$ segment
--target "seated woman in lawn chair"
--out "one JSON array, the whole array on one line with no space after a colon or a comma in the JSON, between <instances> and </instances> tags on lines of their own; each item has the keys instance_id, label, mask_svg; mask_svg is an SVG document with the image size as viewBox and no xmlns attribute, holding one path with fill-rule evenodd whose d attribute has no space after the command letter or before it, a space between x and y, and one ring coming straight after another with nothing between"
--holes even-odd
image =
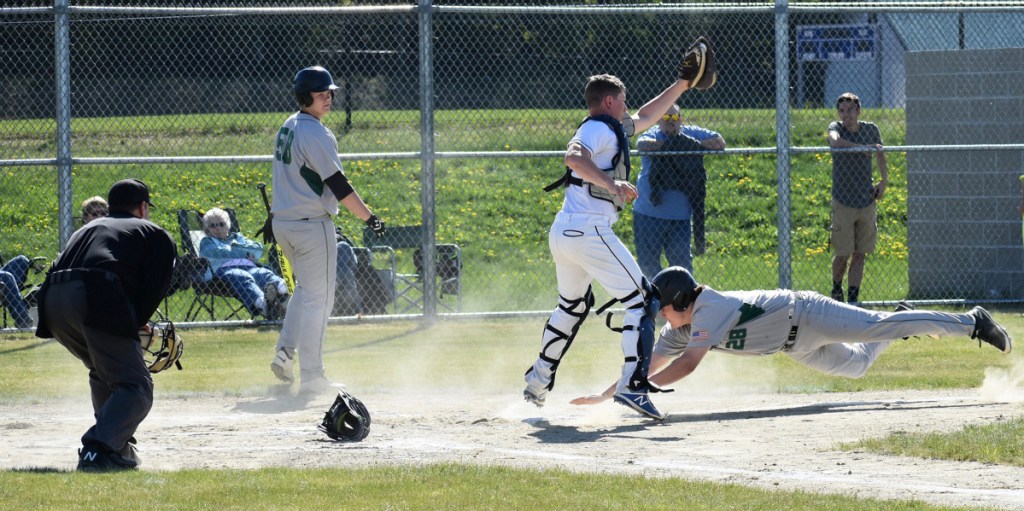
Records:
<instances>
[{"instance_id":1,"label":"seated woman in lawn chair","mask_svg":"<svg viewBox=\"0 0 1024 511\"><path fill-rule=\"evenodd\" d=\"M212 279L214 275L228 284L234 294L254 316L261 313L266 319L274 320L283 318L289 296L289 292L285 280L269 269L260 266L257 262L263 255L262 244L248 239L238 232L231 233L231 221L227 212L220 208L211 208L203 217L203 232L207 235L199 243L199 256L209 260L211 272L207 276L207 280Z\"/></svg>"}]
</instances>

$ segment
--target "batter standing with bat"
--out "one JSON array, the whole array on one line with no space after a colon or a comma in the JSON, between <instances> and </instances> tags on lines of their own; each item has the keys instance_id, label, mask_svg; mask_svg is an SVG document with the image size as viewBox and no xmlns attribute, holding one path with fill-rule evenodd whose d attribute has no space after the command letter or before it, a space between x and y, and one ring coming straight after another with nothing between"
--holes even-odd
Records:
<instances>
[{"instance_id":1,"label":"batter standing with bat","mask_svg":"<svg viewBox=\"0 0 1024 511\"><path fill-rule=\"evenodd\" d=\"M637 197L637 189L628 181L630 166L628 137L657 123L680 95L692 87L708 87L714 83L714 52L702 37L687 53L679 68L679 77L674 83L639 109L635 117L630 115L626 102L626 87L619 78L609 75L591 76L583 92L589 114L569 142L564 160L566 167L565 176L545 189L565 184L565 199L549 231L549 245L555 263L559 295L558 304L545 324L539 357L525 374L524 398L537 406L543 406L547 392L553 388L556 369L593 304L591 283L596 279L608 293L626 307L621 341L624 360L622 375L614 394L616 401L652 418L665 418L648 397L649 392L659 390L646 380L654 338L654 316L657 302L634 257L612 230L622 206Z\"/></svg>"},{"instance_id":2,"label":"batter standing with bat","mask_svg":"<svg viewBox=\"0 0 1024 511\"><path fill-rule=\"evenodd\" d=\"M902 302L896 313L871 311L843 303L810 291L773 290L720 292L697 283L686 269L678 266L664 269L652 280L661 304L660 314L668 321L661 331L651 364L651 381L658 385L669 385L691 374L711 349L738 355L767 355L781 352L802 364L828 374L852 378L862 377L881 353L895 340L912 336L969 336L989 344L1004 353L1012 351L1012 339L984 308L976 307L964 315L915 309ZM614 390L610 388L603 393L574 399L572 404L593 404L608 399Z\"/></svg>"},{"instance_id":3,"label":"batter standing with bat","mask_svg":"<svg viewBox=\"0 0 1024 511\"><path fill-rule=\"evenodd\" d=\"M276 136L273 166L272 230L283 254L291 263L296 282L294 293L288 306L271 368L278 379L290 383L294 381L294 360L298 354L300 369L300 394L313 394L337 390L338 386L326 379L322 356L322 348L330 310L334 300L337 246L332 218L338 214L339 203L363 221L379 237L386 231L383 222L371 212L343 173L335 134L320 122L330 110L336 87L330 73L322 67L314 66L299 70L294 79L293 88L300 110L285 121Z\"/></svg>"}]
</instances>

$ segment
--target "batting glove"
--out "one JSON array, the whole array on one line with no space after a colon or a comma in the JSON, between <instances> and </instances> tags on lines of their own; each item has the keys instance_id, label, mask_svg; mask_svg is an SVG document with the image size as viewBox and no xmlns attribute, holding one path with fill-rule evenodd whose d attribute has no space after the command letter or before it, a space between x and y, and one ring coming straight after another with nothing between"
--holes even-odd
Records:
<instances>
[{"instance_id":1,"label":"batting glove","mask_svg":"<svg viewBox=\"0 0 1024 511\"><path fill-rule=\"evenodd\" d=\"M378 237L383 237L386 229L384 224L376 215L372 214L365 222L368 228Z\"/></svg>"}]
</instances>

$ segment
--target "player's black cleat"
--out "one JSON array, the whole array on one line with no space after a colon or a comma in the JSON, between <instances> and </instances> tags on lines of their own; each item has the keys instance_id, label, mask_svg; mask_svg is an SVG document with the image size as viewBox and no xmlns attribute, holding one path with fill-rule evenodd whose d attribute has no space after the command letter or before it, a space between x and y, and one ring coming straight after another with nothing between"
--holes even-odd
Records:
<instances>
[{"instance_id":1,"label":"player's black cleat","mask_svg":"<svg viewBox=\"0 0 1024 511\"><path fill-rule=\"evenodd\" d=\"M1012 339L1002 326L995 322L988 311L978 305L968 313L975 318L975 328L970 337L979 340L979 347L982 341L983 341L993 346L1006 354L1010 353L1012 349Z\"/></svg>"},{"instance_id":2,"label":"player's black cleat","mask_svg":"<svg viewBox=\"0 0 1024 511\"><path fill-rule=\"evenodd\" d=\"M83 472L106 472L130 470L135 470L137 467L137 462L126 458L116 452L110 451L97 444L89 444L79 450L79 461L77 466L77 470Z\"/></svg>"}]
</instances>

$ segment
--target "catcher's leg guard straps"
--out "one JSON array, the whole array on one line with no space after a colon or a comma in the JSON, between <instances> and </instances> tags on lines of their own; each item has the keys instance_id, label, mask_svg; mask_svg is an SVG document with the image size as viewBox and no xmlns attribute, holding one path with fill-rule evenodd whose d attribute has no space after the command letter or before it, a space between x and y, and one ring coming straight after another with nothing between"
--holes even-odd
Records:
<instances>
[{"instance_id":1,"label":"catcher's leg guard straps","mask_svg":"<svg viewBox=\"0 0 1024 511\"><path fill-rule=\"evenodd\" d=\"M542 380L549 380L546 387L549 391L553 388L555 373L560 362L571 345L591 308L594 300L591 287L580 299L570 300L560 296L558 306L549 319L544 328L541 351L538 356L538 360L527 372L527 380L531 379L531 370L534 378L538 377Z\"/></svg>"},{"instance_id":2,"label":"catcher's leg guard straps","mask_svg":"<svg viewBox=\"0 0 1024 511\"><path fill-rule=\"evenodd\" d=\"M660 305L649 283L645 277L642 282L642 290L631 294L621 301L627 306L623 327L619 330L623 333L622 343L625 356L625 362L623 370L623 381L619 383L621 388L623 385L631 391L650 391L652 387L647 379L654 342L654 317Z\"/></svg>"}]
</instances>

